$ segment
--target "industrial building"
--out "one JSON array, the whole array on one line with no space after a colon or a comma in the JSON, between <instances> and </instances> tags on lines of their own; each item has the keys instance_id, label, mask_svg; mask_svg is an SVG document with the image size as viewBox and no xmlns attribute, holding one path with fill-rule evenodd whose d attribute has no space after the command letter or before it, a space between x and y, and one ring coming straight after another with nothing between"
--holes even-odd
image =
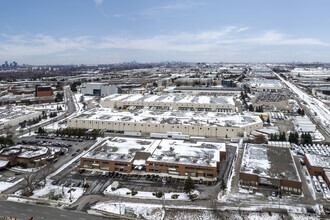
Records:
<instances>
[{"instance_id":1,"label":"industrial building","mask_svg":"<svg viewBox=\"0 0 330 220\"><path fill-rule=\"evenodd\" d=\"M216 97L210 96L194 96L187 94L157 95L128 94L116 94L103 98L100 103L103 107L107 108L111 108L124 109L132 107L140 109L146 107L154 107L157 109L161 109L165 110L172 109L180 110L201 111L226 112L231 112L235 111L235 104L232 97L228 97L220 96Z\"/></svg>"},{"instance_id":2,"label":"industrial building","mask_svg":"<svg viewBox=\"0 0 330 220\"><path fill-rule=\"evenodd\" d=\"M207 137L237 137L249 134L253 131L263 127L263 123L260 117L240 115L236 113L202 112L165 111L145 110L141 110L138 112L133 112L103 108L98 110L92 110L68 120L68 127L72 128L91 129L99 129L105 131L109 130L114 131L129 131L147 133L165 133L170 131L177 132L182 132L183 135L187 135Z\"/></svg>"},{"instance_id":3,"label":"industrial building","mask_svg":"<svg viewBox=\"0 0 330 220\"><path fill-rule=\"evenodd\" d=\"M294 116L294 120L295 130L298 132L315 132L317 131L316 126L309 118L310 117L304 116L296 116L295 118Z\"/></svg>"},{"instance_id":4,"label":"industrial building","mask_svg":"<svg viewBox=\"0 0 330 220\"><path fill-rule=\"evenodd\" d=\"M119 87L110 85L106 83L83 83L81 89L81 93L85 95L96 96L104 97L107 96L114 94L120 93L120 89Z\"/></svg>"},{"instance_id":5,"label":"industrial building","mask_svg":"<svg viewBox=\"0 0 330 220\"><path fill-rule=\"evenodd\" d=\"M326 182L327 186L330 187L330 158L329 156L313 154L305 154L304 156L304 160L307 168L311 176L320 175L321 175Z\"/></svg>"},{"instance_id":6,"label":"industrial building","mask_svg":"<svg viewBox=\"0 0 330 220\"><path fill-rule=\"evenodd\" d=\"M244 147L244 151L239 175L240 181L241 186L263 188L274 191L280 191L281 193L302 194L302 183L295 163L293 157L289 148L269 146L265 145L248 144Z\"/></svg>"},{"instance_id":7,"label":"industrial building","mask_svg":"<svg viewBox=\"0 0 330 220\"><path fill-rule=\"evenodd\" d=\"M195 143L186 143L181 140L140 139L130 138L121 138L117 137L107 141L93 151L88 153L81 158L81 167L88 169L97 169L105 171L115 171L125 173L129 173L135 170L137 174L141 175L150 174L181 176L190 176L194 179L215 180L222 161L226 158L226 149L224 143L199 142Z\"/></svg>"},{"instance_id":8,"label":"industrial building","mask_svg":"<svg viewBox=\"0 0 330 220\"><path fill-rule=\"evenodd\" d=\"M284 89L284 87L280 80L261 79L255 79L248 81L248 83L247 83L249 87L252 91L261 92L278 92Z\"/></svg>"},{"instance_id":9,"label":"industrial building","mask_svg":"<svg viewBox=\"0 0 330 220\"><path fill-rule=\"evenodd\" d=\"M12 126L17 126L21 123L28 120L37 118L38 116L42 114L42 112L36 111L32 111L28 110L23 107L9 106L5 107L0 108L0 129L7 128L5 127Z\"/></svg>"},{"instance_id":10,"label":"industrial building","mask_svg":"<svg viewBox=\"0 0 330 220\"><path fill-rule=\"evenodd\" d=\"M197 94L204 95L202 94L209 95L230 95L228 96L236 95L240 95L243 90L239 88L215 87L181 87L181 86L173 89L173 92L176 93L188 93Z\"/></svg>"}]
</instances>

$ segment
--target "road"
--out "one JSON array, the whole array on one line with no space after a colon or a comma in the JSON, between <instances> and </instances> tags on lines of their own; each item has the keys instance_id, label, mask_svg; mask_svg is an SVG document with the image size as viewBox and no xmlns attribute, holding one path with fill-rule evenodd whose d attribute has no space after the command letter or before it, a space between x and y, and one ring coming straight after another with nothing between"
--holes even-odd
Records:
<instances>
[{"instance_id":1,"label":"road","mask_svg":"<svg viewBox=\"0 0 330 220\"><path fill-rule=\"evenodd\" d=\"M66 101L67 109L66 114L61 115L61 116L54 118L54 120L58 121L63 119L69 115L73 114L76 110L75 104L73 99L73 95L72 92L69 87L65 87L64 91L66 98L65 103ZM29 129L23 130L23 132L18 133L16 130L17 127L13 127L10 129L13 134L14 138L16 138L19 136L26 134L30 132L37 131L38 128L40 127L44 127L50 124L54 123L53 120L49 120L49 121L33 126L32 125Z\"/></svg>"},{"instance_id":2,"label":"road","mask_svg":"<svg viewBox=\"0 0 330 220\"><path fill-rule=\"evenodd\" d=\"M88 220L99 220L112 219L108 217L103 217L89 214L81 212L65 210L61 209L44 206L41 206L23 203L19 203L7 201L0 201L0 216L17 217L15 218L28 219L30 216L37 220L43 220L41 219L50 220Z\"/></svg>"},{"instance_id":3,"label":"road","mask_svg":"<svg viewBox=\"0 0 330 220\"><path fill-rule=\"evenodd\" d=\"M295 93L296 93L299 98L306 103L309 108L317 114L317 116L320 120L320 124L324 126L320 126L325 130L325 132L329 134L330 128L329 129L330 123L330 112L324 103L317 99L309 95L302 91L296 86L292 83L284 79L278 74L274 72L269 68L270 72L271 71L285 84Z\"/></svg>"}]
</instances>

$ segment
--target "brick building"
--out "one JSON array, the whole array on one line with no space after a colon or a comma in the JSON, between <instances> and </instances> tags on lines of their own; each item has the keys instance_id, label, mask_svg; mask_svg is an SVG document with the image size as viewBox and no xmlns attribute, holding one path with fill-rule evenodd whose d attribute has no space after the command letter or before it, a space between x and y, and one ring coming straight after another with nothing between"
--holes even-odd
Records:
<instances>
[{"instance_id":1,"label":"brick building","mask_svg":"<svg viewBox=\"0 0 330 220\"><path fill-rule=\"evenodd\" d=\"M39 85L36 85L35 92L35 93L37 97L48 96L53 96L53 92L54 92L52 88L50 87L43 87Z\"/></svg>"},{"instance_id":2,"label":"brick building","mask_svg":"<svg viewBox=\"0 0 330 220\"><path fill-rule=\"evenodd\" d=\"M186 143L181 140L138 139L130 138L114 138L104 143L93 151L87 154L81 158L81 168L96 169L106 171L115 171L123 173L129 173L134 170L138 171L141 175L150 174L156 174L168 176L182 176L183 178L190 175L193 179L214 180L217 178L217 174L220 168L221 161L226 159L226 148L224 143L199 142L195 143Z\"/></svg>"},{"instance_id":3,"label":"brick building","mask_svg":"<svg viewBox=\"0 0 330 220\"><path fill-rule=\"evenodd\" d=\"M294 194L302 194L302 183L295 163L292 155L290 149L281 147L275 147L264 145L249 144L245 146L243 156L239 177L241 186L250 186L259 188L261 187L266 188L271 190Z\"/></svg>"},{"instance_id":4,"label":"brick building","mask_svg":"<svg viewBox=\"0 0 330 220\"><path fill-rule=\"evenodd\" d=\"M305 154L304 159L306 166L311 176L320 175L321 175L326 182L329 188L330 186L330 158L329 156L319 155L309 154Z\"/></svg>"}]
</instances>

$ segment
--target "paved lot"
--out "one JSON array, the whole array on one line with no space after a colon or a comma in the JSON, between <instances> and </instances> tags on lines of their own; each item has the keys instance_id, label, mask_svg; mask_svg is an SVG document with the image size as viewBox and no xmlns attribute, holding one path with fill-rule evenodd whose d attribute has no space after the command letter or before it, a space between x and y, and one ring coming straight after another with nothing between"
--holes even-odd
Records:
<instances>
[{"instance_id":1,"label":"paved lot","mask_svg":"<svg viewBox=\"0 0 330 220\"><path fill-rule=\"evenodd\" d=\"M92 215L86 213L69 211L45 206L39 206L30 204L22 203L18 203L6 201L0 201L0 216L7 216L14 217L22 219L27 219L30 217L35 217L32 219L39 220L43 220L41 219L50 220L97 220L110 219L112 218Z\"/></svg>"},{"instance_id":2,"label":"paved lot","mask_svg":"<svg viewBox=\"0 0 330 220\"><path fill-rule=\"evenodd\" d=\"M69 149L65 155L59 157L57 162L55 163L50 163L51 169L49 173L56 170L66 163L67 163L77 156L78 154L76 151L79 149L79 154L86 147L89 147L95 143L96 142L92 140L81 142L74 142L58 140L42 139L36 139L35 136L31 136L33 137L28 137L15 140L17 141L15 142L20 142L23 140L34 140L43 141L62 142L68 144L72 144L72 147L67 148L65 149ZM5 181L9 179L7 178L14 177L15 177L15 179L10 181L13 182L23 177L27 174L22 173L21 175L15 175L15 172L7 169L8 170L4 170L0 171L0 175L3 175L0 177L0 181ZM13 187L3 192L6 193L10 194L15 192L24 187L24 181L20 182L20 183ZM78 165L79 160L77 160L77 162L73 165ZM72 157L72 153L76 153L77 155L73 156ZM36 177L40 179L42 179L40 175ZM72 168L74 167L70 166L72 170ZM37 174L39 173L41 172L37 172Z\"/></svg>"}]
</instances>

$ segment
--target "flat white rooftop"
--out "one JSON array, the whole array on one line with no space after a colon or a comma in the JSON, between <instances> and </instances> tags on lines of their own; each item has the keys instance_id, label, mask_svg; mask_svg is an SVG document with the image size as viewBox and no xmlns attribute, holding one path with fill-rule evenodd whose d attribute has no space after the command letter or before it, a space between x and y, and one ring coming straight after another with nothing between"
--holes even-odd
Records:
<instances>
[{"instance_id":1,"label":"flat white rooftop","mask_svg":"<svg viewBox=\"0 0 330 220\"><path fill-rule=\"evenodd\" d=\"M81 158L86 159L91 159L117 161L130 162L134 159L136 153L138 152L151 153L147 161L152 162L176 163L181 164L216 167L216 163L220 161L220 152L226 152L225 143L205 142L187 143L182 140L152 139L143 139L119 137L116 137L107 141ZM137 159L132 163L135 165L145 164L145 160Z\"/></svg>"},{"instance_id":2,"label":"flat white rooftop","mask_svg":"<svg viewBox=\"0 0 330 220\"><path fill-rule=\"evenodd\" d=\"M320 167L326 169L330 169L330 157L328 156L309 154L305 154L306 157L310 165L314 167Z\"/></svg>"},{"instance_id":3,"label":"flat white rooftop","mask_svg":"<svg viewBox=\"0 0 330 220\"><path fill-rule=\"evenodd\" d=\"M235 105L235 104L232 97L218 96L219 97L207 96L195 96L187 94L179 94L157 95L152 95L132 94L116 94L109 96L102 99L102 101L115 102L115 101L126 102L142 102L146 103L151 102L174 103L205 104L219 104L224 105L222 104L231 105Z\"/></svg>"},{"instance_id":4,"label":"flat white rooftop","mask_svg":"<svg viewBox=\"0 0 330 220\"><path fill-rule=\"evenodd\" d=\"M226 150L225 143L202 142L192 143L186 143L181 140L167 140L163 139L153 153L152 156L147 159L148 162L157 162L172 163L192 165L216 167L216 163L220 161L220 151L225 152Z\"/></svg>"},{"instance_id":5,"label":"flat white rooftop","mask_svg":"<svg viewBox=\"0 0 330 220\"><path fill-rule=\"evenodd\" d=\"M161 140L145 139L125 138L115 137L114 139L108 140L99 147L83 156L82 158L105 160L107 160L129 162L134 158L136 152L147 152L151 153L156 148L160 141Z\"/></svg>"},{"instance_id":6,"label":"flat white rooftop","mask_svg":"<svg viewBox=\"0 0 330 220\"><path fill-rule=\"evenodd\" d=\"M98 120L104 122L108 121L121 122L151 123L158 124L182 124L187 125L210 126L240 127L242 127L251 124L262 122L259 116L247 116L236 113L203 112L179 111L162 111L160 110L156 111L144 110L146 109L141 110L137 113L133 113L125 110L118 110L103 108L99 109L95 109L87 112L72 119L89 120Z\"/></svg>"},{"instance_id":7,"label":"flat white rooftop","mask_svg":"<svg viewBox=\"0 0 330 220\"><path fill-rule=\"evenodd\" d=\"M19 107L13 106L11 107L0 107L0 124L11 120L25 116L32 114L38 113L35 111L28 110L24 107Z\"/></svg>"}]
</instances>

